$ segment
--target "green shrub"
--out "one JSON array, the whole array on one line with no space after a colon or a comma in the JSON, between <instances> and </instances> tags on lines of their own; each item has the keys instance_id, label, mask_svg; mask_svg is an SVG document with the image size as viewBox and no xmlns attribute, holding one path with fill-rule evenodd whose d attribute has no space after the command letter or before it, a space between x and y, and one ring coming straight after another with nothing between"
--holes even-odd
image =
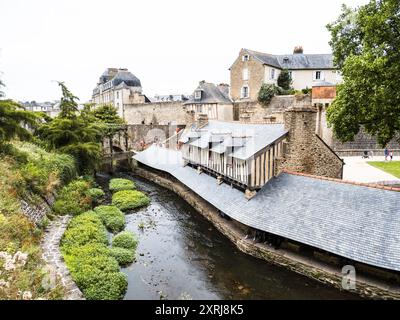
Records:
<instances>
[{"instance_id":1,"label":"green shrub","mask_svg":"<svg viewBox=\"0 0 400 320\"><path fill-rule=\"evenodd\" d=\"M87 299L92 300L113 300L122 298L127 288L127 277L119 271L119 263L111 254L111 249L104 244L98 243L90 243L82 246L74 246L66 253L63 246L64 258L74 280ZM74 222L79 224L79 221Z\"/></svg>"},{"instance_id":2,"label":"green shrub","mask_svg":"<svg viewBox=\"0 0 400 320\"><path fill-rule=\"evenodd\" d=\"M143 206L147 205L150 203L150 199L148 196L141 192L136 190L123 190L125 191L120 191L115 193L112 198L112 204L116 206L121 210L123 211L137 208Z\"/></svg>"},{"instance_id":3,"label":"green shrub","mask_svg":"<svg viewBox=\"0 0 400 320\"><path fill-rule=\"evenodd\" d=\"M133 232L127 231L123 231L113 237L112 242L112 247L117 247L132 250L132 251L136 250L138 243L137 237L136 236Z\"/></svg>"},{"instance_id":4,"label":"green shrub","mask_svg":"<svg viewBox=\"0 0 400 320\"><path fill-rule=\"evenodd\" d=\"M88 211L72 219L65 233L61 242L63 249L66 252L75 247L80 246L91 243L107 244L108 242L106 229L103 225L101 220L97 214L92 211Z\"/></svg>"},{"instance_id":5,"label":"green shrub","mask_svg":"<svg viewBox=\"0 0 400 320\"><path fill-rule=\"evenodd\" d=\"M56 200L53 206L53 211L58 214L63 215L69 214L70 215L77 215L82 213L90 209L92 204L92 200L90 196L87 195L87 193L90 188L90 184L83 180L74 180L66 186L59 192Z\"/></svg>"},{"instance_id":6,"label":"green shrub","mask_svg":"<svg viewBox=\"0 0 400 320\"><path fill-rule=\"evenodd\" d=\"M102 202L104 199L105 194L103 190L99 188L92 188L87 190L86 195L89 196L94 204L98 204Z\"/></svg>"},{"instance_id":7,"label":"green shrub","mask_svg":"<svg viewBox=\"0 0 400 320\"><path fill-rule=\"evenodd\" d=\"M114 233L123 230L123 229L125 225L125 217L121 210L119 209L115 206L103 205L105 206L98 206L93 210L97 213L108 230Z\"/></svg>"},{"instance_id":8,"label":"green shrub","mask_svg":"<svg viewBox=\"0 0 400 320\"><path fill-rule=\"evenodd\" d=\"M136 188L134 182L130 180L126 179L118 178L113 178L115 179L111 179L109 183L109 189L111 192L115 192L125 190L133 190Z\"/></svg>"},{"instance_id":9,"label":"green shrub","mask_svg":"<svg viewBox=\"0 0 400 320\"><path fill-rule=\"evenodd\" d=\"M279 87L273 84L263 84L260 89L258 95L258 100L262 105L267 106L275 95L276 95L280 92Z\"/></svg>"},{"instance_id":10,"label":"green shrub","mask_svg":"<svg viewBox=\"0 0 400 320\"><path fill-rule=\"evenodd\" d=\"M121 272L117 272L107 273L96 272L88 275L88 279L91 284L86 288L82 290L87 300L113 300L122 299L126 290L128 285L127 276Z\"/></svg>"},{"instance_id":11,"label":"green shrub","mask_svg":"<svg viewBox=\"0 0 400 320\"><path fill-rule=\"evenodd\" d=\"M118 262L120 266L125 266L131 264L135 259L135 252L132 250L119 247L114 247L110 248L110 255L115 258Z\"/></svg>"}]
</instances>

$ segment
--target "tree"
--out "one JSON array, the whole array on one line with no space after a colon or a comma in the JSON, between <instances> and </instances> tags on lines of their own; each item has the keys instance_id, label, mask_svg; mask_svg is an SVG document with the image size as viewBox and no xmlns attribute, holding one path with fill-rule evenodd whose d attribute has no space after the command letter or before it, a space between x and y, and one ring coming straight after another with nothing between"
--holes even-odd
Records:
<instances>
[{"instance_id":1,"label":"tree","mask_svg":"<svg viewBox=\"0 0 400 320\"><path fill-rule=\"evenodd\" d=\"M281 94L283 92L282 88L279 87L273 84L263 84L260 89L258 95L258 102L262 104L263 106L267 106L275 95Z\"/></svg>"},{"instance_id":2,"label":"tree","mask_svg":"<svg viewBox=\"0 0 400 320\"><path fill-rule=\"evenodd\" d=\"M23 125L29 125L33 127L37 124L38 116L31 112L24 110L22 106L15 102L9 99L3 100L0 99L0 145L14 138L18 138L22 140L27 140L32 137L31 132ZM0 81L0 88L5 85Z\"/></svg>"},{"instance_id":3,"label":"tree","mask_svg":"<svg viewBox=\"0 0 400 320\"><path fill-rule=\"evenodd\" d=\"M42 124L39 128L36 133L41 139L47 142L49 148L58 150L58 151L72 155L76 160L80 173L92 172L97 166L102 155L101 142L101 132L95 123L91 122L89 118L80 114L75 101L77 99L67 88L63 83L58 82L62 89L61 108L60 114L50 122Z\"/></svg>"},{"instance_id":4,"label":"tree","mask_svg":"<svg viewBox=\"0 0 400 320\"><path fill-rule=\"evenodd\" d=\"M290 90L292 82L292 80L289 72L287 69L283 69L279 75L278 80L277 79L278 86L285 90Z\"/></svg>"},{"instance_id":5,"label":"tree","mask_svg":"<svg viewBox=\"0 0 400 320\"><path fill-rule=\"evenodd\" d=\"M62 90L62 97L60 103L60 112L59 117L62 118L72 119L77 117L78 109L78 103L75 101L80 99L73 95L65 85L64 82L58 82L58 83Z\"/></svg>"},{"instance_id":6,"label":"tree","mask_svg":"<svg viewBox=\"0 0 400 320\"><path fill-rule=\"evenodd\" d=\"M327 26L332 36L331 45L333 50L334 62L343 75L343 83L337 87L337 97L327 111L327 118L337 138L344 142L352 140L362 126L368 134L377 136L378 142L383 146L400 134L400 92L398 88L400 80L400 2L396 0L372 0L367 4L354 11L344 6L341 14L337 20Z\"/></svg>"}]
</instances>

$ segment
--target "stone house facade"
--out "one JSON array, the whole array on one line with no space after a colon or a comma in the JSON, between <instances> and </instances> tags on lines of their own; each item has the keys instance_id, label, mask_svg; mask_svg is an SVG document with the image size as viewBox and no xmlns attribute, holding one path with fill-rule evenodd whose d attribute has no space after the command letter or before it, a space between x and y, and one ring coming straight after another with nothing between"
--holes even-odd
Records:
<instances>
[{"instance_id":1,"label":"stone house facade","mask_svg":"<svg viewBox=\"0 0 400 320\"><path fill-rule=\"evenodd\" d=\"M193 113L194 115L201 114L205 114L209 120L233 121L233 105L231 100L229 97L229 85L225 84L219 84L218 86L212 83L208 83L204 81L200 81L191 98L183 104L185 111Z\"/></svg>"},{"instance_id":2,"label":"stone house facade","mask_svg":"<svg viewBox=\"0 0 400 320\"><path fill-rule=\"evenodd\" d=\"M231 93L231 97L234 101L243 100L257 100L259 90L264 83L275 84L276 86L279 75L283 69L287 69L292 77L292 87L297 90L307 88L311 88L316 82L326 81L335 84L341 81L340 75L335 69L333 65L333 58L331 54L306 54L298 53L282 55L275 55L258 52L246 49L241 49L238 57L230 68Z\"/></svg>"},{"instance_id":3,"label":"stone house facade","mask_svg":"<svg viewBox=\"0 0 400 320\"><path fill-rule=\"evenodd\" d=\"M107 68L105 72L100 77L96 87L93 91L91 102L92 102L96 105L109 104L117 108L119 116L124 118L125 114L125 106L129 104L138 104L149 102L146 96L142 93L142 89L140 80L125 68Z\"/></svg>"}]
</instances>

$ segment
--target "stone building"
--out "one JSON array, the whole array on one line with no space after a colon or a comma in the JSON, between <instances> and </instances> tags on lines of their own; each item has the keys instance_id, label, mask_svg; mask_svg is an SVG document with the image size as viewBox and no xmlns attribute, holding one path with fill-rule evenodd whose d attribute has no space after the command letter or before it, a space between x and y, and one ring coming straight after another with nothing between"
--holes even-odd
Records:
<instances>
[{"instance_id":1,"label":"stone building","mask_svg":"<svg viewBox=\"0 0 400 320\"><path fill-rule=\"evenodd\" d=\"M125 68L107 68L105 72L101 76L97 85L93 92L91 101L97 105L106 104L110 104L117 108L119 116L124 117L125 109L125 105L132 104L150 102L144 94L142 94L142 89L140 80Z\"/></svg>"},{"instance_id":2,"label":"stone building","mask_svg":"<svg viewBox=\"0 0 400 320\"><path fill-rule=\"evenodd\" d=\"M280 55L275 55L253 51L246 49L242 49L238 57L230 68L231 88L231 97L234 101L241 100L257 100L259 90L264 83L276 84L280 73L283 69L287 69L291 75L293 89L300 90L306 88L312 88L313 84L322 81L327 81L335 84L341 81L341 76L335 69L333 65L333 58L331 54L307 54L299 53Z\"/></svg>"},{"instance_id":3,"label":"stone building","mask_svg":"<svg viewBox=\"0 0 400 320\"><path fill-rule=\"evenodd\" d=\"M225 84L221 84L217 86L214 84L201 81L190 99L183 104L185 111L194 113L194 115L199 114L205 114L210 120L233 121L233 104L229 97L229 85Z\"/></svg>"}]
</instances>

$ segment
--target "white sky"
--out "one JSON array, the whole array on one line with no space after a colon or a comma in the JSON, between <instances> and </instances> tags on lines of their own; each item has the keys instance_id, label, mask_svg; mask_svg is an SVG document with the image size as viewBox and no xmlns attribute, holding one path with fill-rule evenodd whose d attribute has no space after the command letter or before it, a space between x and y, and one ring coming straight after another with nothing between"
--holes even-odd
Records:
<instances>
[{"instance_id":1,"label":"white sky","mask_svg":"<svg viewBox=\"0 0 400 320\"><path fill-rule=\"evenodd\" d=\"M54 80L64 81L74 94L84 102L88 101L99 77L107 67L126 67L141 80L145 95L192 93L200 80L218 83L229 83L229 68L242 48L277 54L291 53L295 45L303 45L305 53L331 53L328 42L330 38L325 26L339 15L341 4L345 3L354 7L368 2L368 0L238 0L144 0L0 0L0 67L7 97L19 100L47 101L60 98L60 90Z\"/></svg>"}]
</instances>

